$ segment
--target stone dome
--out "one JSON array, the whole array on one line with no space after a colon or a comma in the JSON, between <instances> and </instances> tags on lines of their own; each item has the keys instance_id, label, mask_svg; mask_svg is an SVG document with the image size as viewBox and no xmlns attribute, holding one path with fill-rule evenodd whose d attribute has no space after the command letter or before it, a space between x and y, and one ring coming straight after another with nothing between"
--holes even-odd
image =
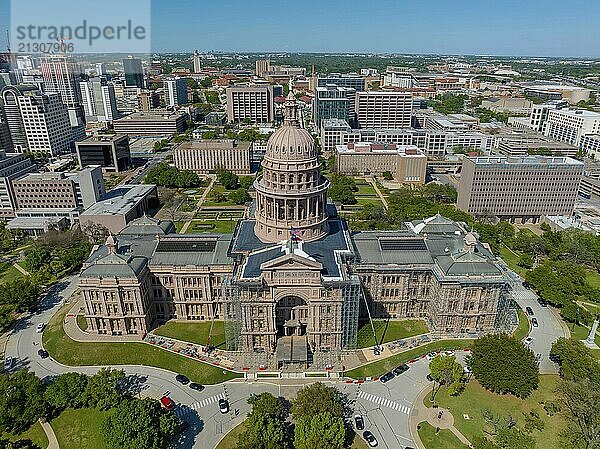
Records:
<instances>
[{"instance_id":1,"label":"stone dome","mask_svg":"<svg viewBox=\"0 0 600 449\"><path fill-rule=\"evenodd\" d=\"M286 108L284 124L270 137L267 143L266 158L281 161L298 161L310 159L317 157L314 141L309 132L300 127L298 119L297 104L294 95L290 92L286 100L285 106Z\"/></svg>"}]
</instances>

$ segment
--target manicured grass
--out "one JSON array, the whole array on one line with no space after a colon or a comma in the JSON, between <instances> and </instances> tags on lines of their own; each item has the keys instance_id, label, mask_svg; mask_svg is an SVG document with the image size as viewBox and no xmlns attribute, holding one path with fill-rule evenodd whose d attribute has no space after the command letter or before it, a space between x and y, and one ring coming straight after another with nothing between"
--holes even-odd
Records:
<instances>
[{"instance_id":1,"label":"manicured grass","mask_svg":"<svg viewBox=\"0 0 600 449\"><path fill-rule=\"evenodd\" d=\"M205 201L203 202L203 206L231 206L235 204L229 200L222 202L218 203L212 200L212 196L215 192L219 192L223 193L227 198L229 194L235 190L228 190L222 185L216 182L215 182L207 196Z\"/></svg>"},{"instance_id":2,"label":"manicured grass","mask_svg":"<svg viewBox=\"0 0 600 449\"><path fill-rule=\"evenodd\" d=\"M429 330L424 320L389 320L374 320L373 325L374 325L378 343L385 343L421 334L427 333ZM359 330L357 336L357 348L363 348L373 346L376 344L374 340L372 328L370 323L365 323Z\"/></svg>"},{"instance_id":3,"label":"manicured grass","mask_svg":"<svg viewBox=\"0 0 600 449\"><path fill-rule=\"evenodd\" d=\"M205 322L199 321L189 321L183 322L179 321L170 321L159 327L152 332L155 334L201 345L206 345L211 325L210 321ZM224 345L225 341L224 321L215 321L212 331L211 338L211 345L217 347Z\"/></svg>"},{"instance_id":4,"label":"manicured grass","mask_svg":"<svg viewBox=\"0 0 600 449\"><path fill-rule=\"evenodd\" d=\"M357 197L357 205L362 206L366 205L367 204L372 204L381 205L383 204L379 198L380 197Z\"/></svg>"},{"instance_id":5,"label":"manicured grass","mask_svg":"<svg viewBox=\"0 0 600 449\"><path fill-rule=\"evenodd\" d=\"M96 409L67 409L61 413L58 417L52 420L51 423L57 437L58 442L61 449L80 449L84 448L97 449L105 449L106 445L101 430L101 425L104 418L109 412L100 411Z\"/></svg>"},{"instance_id":6,"label":"manicured grass","mask_svg":"<svg viewBox=\"0 0 600 449\"><path fill-rule=\"evenodd\" d=\"M419 424L418 434L427 449L462 449L467 447L449 430L440 430L436 436L436 429L427 422L423 422Z\"/></svg>"},{"instance_id":7,"label":"manicured grass","mask_svg":"<svg viewBox=\"0 0 600 449\"><path fill-rule=\"evenodd\" d=\"M588 336L591 329L584 326L579 325L575 325L575 326L571 323L566 323L566 324L571 332L571 338L579 340L586 340ZM593 349L592 352L597 357L595 358L600 359L600 349ZM595 341L598 346L600 346L600 336L597 331L595 338Z\"/></svg>"},{"instance_id":8,"label":"manicured grass","mask_svg":"<svg viewBox=\"0 0 600 449\"><path fill-rule=\"evenodd\" d=\"M88 327L88 325L84 315L77 315L76 320L78 326L82 331L86 331Z\"/></svg>"},{"instance_id":9,"label":"manicured grass","mask_svg":"<svg viewBox=\"0 0 600 449\"><path fill-rule=\"evenodd\" d=\"M214 449L235 449L237 446L238 436L245 431L246 427L245 421L234 427L230 432L229 431Z\"/></svg>"},{"instance_id":10,"label":"manicured grass","mask_svg":"<svg viewBox=\"0 0 600 449\"><path fill-rule=\"evenodd\" d=\"M505 263L509 266L509 268L521 276L522 276L528 271L517 264L519 260L520 256L518 253L515 253L506 247L502 246L500 249L500 256Z\"/></svg>"},{"instance_id":11,"label":"manicured grass","mask_svg":"<svg viewBox=\"0 0 600 449\"><path fill-rule=\"evenodd\" d=\"M600 275L597 271L593 271L588 269L586 275L586 280L588 284L589 285L594 288L600 288Z\"/></svg>"},{"instance_id":12,"label":"manicured grass","mask_svg":"<svg viewBox=\"0 0 600 449\"><path fill-rule=\"evenodd\" d=\"M528 335L530 328L529 320L527 316L523 310L517 309L518 316L519 322L516 330L513 335L515 339L520 340L524 339Z\"/></svg>"},{"instance_id":13,"label":"manicured grass","mask_svg":"<svg viewBox=\"0 0 600 449\"><path fill-rule=\"evenodd\" d=\"M71 339L65 334L62 323L65 314L69 307L68 305L57 312L48 324L43 334L43 344L52 357L61 363L72 366L109 365L113 366L124 365L144 365L157 367L184 374L196 383L214 384L242 376L227 370L223 375L223 368L217 367L163 350L145 343L107 343L77 342Z\"/></svg>"},{"instance_id":14,"label":"manicured grass","mask_svg":"<svg viewBox=\"0 0 600 449\"><path fill-rule=\"evenodd\" d=\"M346 372L346 376L356 379L363 379L367 377L373 377L381 375L387 372L401 364L413 359L419 358L429 352L454 349L461 349L469 347L473 340L469 339L459 339L455 340L442 340L433 342L387 358L370 363Z\"/></svg>"},{"instance_id":15,"label":"manicured grass","mask_svg":"<svg viewBox=\"0 0 600 449\"><path fill-rule=\"evenodd\" d=\"M372 185L368 184L364 183L366 184L357 184L358 190L358 191L354 193L357 195L361 195L377 197L377 194L375 190L372 186Z\"/></svg>"},{"instance_id":16,"label":"manicured grass","mask_svg":"<svg viewBox=\"0 0 600 449\"><path fill-rule=\"evenodd\" d=\"M449 396L446 389L441 389L436 396L436 401L441 407L450 409L454 417L454 425L470 441L483 436L483 429L487 426L482 412L487 409L504 418L510 414L517 422L521 428L524 424L524 414L534 410L546 422L542 432L535 431L532 435L536 438L538 448L551 449L561 449L565 447L561 443L559 435L566 423L560 413L551 417L546 414L541 403L555 400L554 390L559 379L556 375L541 375L539 388L526 399L520 399L510 395L500 395L486 391L477 381L471 381L461 395L456 397ZM429 397L424 400L425 405L430 406ZM463 419L465 414L469 416L469 420Z\"/></svg>"},{"instance_id":17,"label":"manicured grass","mask_svg":"<svg viewBox=\"0 0 600 449\"><path fill-rule=\"evenodd\" d=\"M7 434L3 435L12 441L23 440L30 440L36 445L43 449L47 448L49 443L48 439L40 423L36 422L27 430L19 435Z\"/></svg>"},{"instance_id":18,"label":"manicured grass","mask_svg":"<svg viewBox=\"0 0 600 449\"><path fill-rule=\"evenodd\" d=\"M19 278L23 278L24 276L20 271L11 264L7 262L2 262L0 265L0 283L3 283L13 281Z\"/></svg>"},{"instance_id":19,"label":"manicured grass","mask_svg":"<svg viewBox=\"0 0 600 449\"><path fill-rule=\"evenodd\" d=\"M210 233L220 233L225 234L232 233L234 230L238 220L236 218L231 220L193 220L188 228L186 232L187 234ZM198 227L195 225L206 225Z\"/></svg>"}]
</instances>

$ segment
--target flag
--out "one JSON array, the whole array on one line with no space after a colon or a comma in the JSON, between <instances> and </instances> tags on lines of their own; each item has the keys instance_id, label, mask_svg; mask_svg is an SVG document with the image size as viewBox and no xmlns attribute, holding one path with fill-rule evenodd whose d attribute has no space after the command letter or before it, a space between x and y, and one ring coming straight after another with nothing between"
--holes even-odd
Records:
<instances>
[{"instance_id":1,"label":"flag","mask_svg":"<svg viewBox=\"0 0 600 449\"><path fill-rule=\"evenodd\" d=\"M302 240L300 234L301 236L301 232L293 227L291 227L290 231L291 239L293 242L297 242Z\"/></svg>"}]
</instances>

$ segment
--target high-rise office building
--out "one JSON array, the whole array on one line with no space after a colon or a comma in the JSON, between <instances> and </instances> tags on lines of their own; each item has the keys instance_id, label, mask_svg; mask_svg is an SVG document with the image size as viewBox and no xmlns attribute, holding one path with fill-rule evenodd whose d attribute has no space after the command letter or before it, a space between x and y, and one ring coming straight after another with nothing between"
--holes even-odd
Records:
<instances>
[{"instance_id":1,"label":"high-rise office building","mask_svg":"<svg viewBox=\"0 0 600 449\"><path fill-rule=\"evenodd\" d=\"M96 63L96 75L99 76L107 75L108 73L107 74L106 64L104 63Z\"/></svg>"},{"instance_id":2,"label":"high-rise office building","mask_svg":"<svg viewBox=\"0 0 600 449\"><path fill-rule=\"evenodd\" d=\"M193 65L194 73L200 73L201 71L201 57L199 52L197 51L199 50L195 50L193 56Z\"/></svg>"},{"instance_id":3,"label":"high-rise office building","mask_svg":"<svg viewBox=\"0 0 600 449\"><path fill-rule=\"evenodd\" d=\"M274 119L274 108L273 85L255 85L253 86L237 86L227 88L227 117L229 122L241 122L247 120L254 123L271 123Z\"/></svg>"},{"instance_id":4,"label":"high-rise office building","mask_svg":"<svg viewBox=\"0 0 600 449\"><path fill-rule=\"evenodd\" d=\"M125 85L129 87L133 87L144 88L144 77L141 59L132 57L130 57L123 59L123 65L125 77Z\"/></svg>"},{"instance_id":5,"label":"high-rise office building","mask_svg":"<svg viewBox=\"0 0 600 449\"><path fill-rule=\"evenodd\" d=\"M62 103L60 95L56 93L38 94L17 96L23 124L27 139L28 149L33 152L40 152L53 156L70 151L70 146L73 140L67 107Z\"/></svg>"},{"instance_id":6,"label":"high-rise office building","mask_svg":"<svg viewBox=\"0 0 600 449\"><path fill-rule=\"evenodd\" d=\"M374 128L378 129L385 128L408 128L411 126L412 108L412 94L408 92L392 92L370 91L368 92L357 92L356 97L356 110L357 122L360 128Z\"/></svg>"},{"instance_id":7,"label":"high-rise office building","mask_svg":"<svg viewBox=\"0 0 600 449\"><path fill-rule=\"evenodd\" d=\"M339 87L343 87L355 89L358 92L365 91L365 78L355 73L346 74L333 73L325 75L320 75L312 79L313 86L311 90L314 90L318 87L325 87L328 85L334 85Z\"/></svg>"},{"instance_id":8,"label":"high-rise office building","mask_svg":"<svg viewBox=\"0 0 600 449\"><path fill-rule=\"evenodd\" d=\"M171 78L166 78L163 82L165 94L165 101L167 106L173 106L186 104L188 102L187 79L179 77L173 77Z\"/></svg>"},{"instance_id":9,"label":"high-rise office building","mask_svg":"<svg viewBox=\"0 0 600 449\"><path fill-rule=\"evenodd\" d=\"M458 192L457 208L476 216L494 216L500 219L537 222L543 215L557 215L570 216L573 212L584 167L584 163L568 157L523 156L519 157L486 157L464 158Z\"/></svg>"},{"instance_id":10,"label":"high-rise office building","mask_svg":"<svg viewBox=\"0 0 600 449\"><path fill-rule=\"evenodd\" d=\"M77 63L62 55L51 55L42 58L40 66L44 83L44 92L49 93L56 93L60 94L62 102L69 108L80 106L81 102L81 96L79 83L80 81L80 71Z\"/></svg>"},{"instance_id":11,"label":"high-rise office building","mask_svg":"<svg viewBox=\"0 0 600 449\"><path fill-rule=\"evenodd\" d=\"M329 85L325 87L317 87L313 103L313 120L318 128L323 120L335 118L342 119L352 122L354 121L354 112L356 92L353 88L340 87Z\"/></svg>"},{"instance_id":12,"label":"high-rise office building","mask_svg":"<svg viewBox=\"0 0 600 449\"><path fill-rule=\"evenodd\" d=\"M106 122L112 122L117 116L117 105L114 87L112 83L107 81L106 77L96 77L80 83L84 110L87 120Z\"/></svg>"},{"instance_id":13,"label":"high-rise office building","mask_svg":"<svg viewBox=\"0 0 600 449\"><path fill-rule=\"evenodd\" d=\"M6 122L10 136L11 147L7 148L12 151L23 153L28 150L28 143L19 104L19 97L29 93L37 92L36 86L28 86L20 85L18 86L7 86L3 88L1 94L2 98L4 118Z\"/></svg>"},{"instance_id":14,"label":"high-rise office building","mask_svg":"<svg viewBox=\"0 0 600 449\"><path fill-rule=\"evenodd\" d=\"M266 60L257 60L255 63L255 73L258 77L262 77L267 73L269 72L271 68L270 62L267 58Z\"/></svg>"}]
</instances>

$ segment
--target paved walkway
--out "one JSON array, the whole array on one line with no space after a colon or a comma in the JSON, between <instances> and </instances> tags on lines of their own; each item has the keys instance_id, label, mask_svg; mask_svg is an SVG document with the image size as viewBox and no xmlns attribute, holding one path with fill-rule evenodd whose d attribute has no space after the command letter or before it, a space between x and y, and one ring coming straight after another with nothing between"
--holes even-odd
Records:
<instances>
[{"instance_id":1,"label":"paved walkway","mask_svg":"<svg viewBox=\"0 0 600 449\"><path fill-rule=\"evenodd\" d=\"M55 433L50 424L50 423L41 420L39 421L47 437L49 442L47 449L59 449L59 445Z\"/></svg>"},{"instance_id":2,"label":"paved walkway","mask_svg":"<svg viewBox=\"0 0 600 449\"><path fill-rule=\"evenodd\" d=\"M433 385L427 385L419 394L415 400L409 420L409 427L411 435L418 449L427 449L423 444L419 437L417 428L418 424L425 421L435 428L450 430L461 442L469 447L473 447L471 443L454 425L454 417L449 410L441 408L426 407L424 403L424 399L433 389Z\"/></svg>"},{"instance_id":3,"label":"paved walkway","mask_svg":"<svg viewBox=\"0 0 600 449\"><path fill-rule=\"evenodd\" d=\"M368 181L373 187L375 191L381 200L386 210L388 209L388 204L386 199L378 187L377 184L373 178L369 178Z\"/></svg>"},{"instance_id":4,"label":"paved walkway","mask_svg":"<svg viewBox=\"0 0 600 449\"><path fill-rule=\"evenodd\" d=\"M14 263L13 266L21 273L26 276L30 276L30 273L22 267L17 263Z\"/></svg>"},{"instance_id":5,"label":"paved walkway","mask_svg":"<svg viewBox=\"0 0 600 449\"><path fill-rule=\"evenodd\" d=\"M215 178L211 177L210 182L207 188L206 188L198 202L196 207L192 214L191 219L185 222L179 233L185 234L195 216L196 216L209 193L215 181Z\"/></svg>"}]
</instances>

